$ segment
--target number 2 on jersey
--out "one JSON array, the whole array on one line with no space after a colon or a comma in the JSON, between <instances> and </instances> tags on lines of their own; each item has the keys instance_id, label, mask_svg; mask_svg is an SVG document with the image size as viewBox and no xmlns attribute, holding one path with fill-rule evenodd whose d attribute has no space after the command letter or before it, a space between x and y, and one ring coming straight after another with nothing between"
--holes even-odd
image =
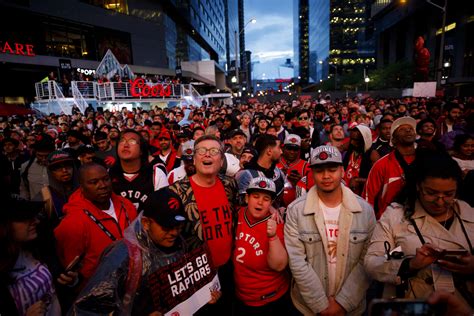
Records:
<instances>
[{"instance_id":1,"label":"number 2 on jersey","mask_svg":"<svg viewBox=\"0 0 474 316\"><path fill-rule=\"evenodd\" d=\"M242 259L243 256L245 255L246 251L243 247L240 247L236 250L239 252L240 252L236 257L236 261L240 263L244 263Z\"/></svg>"}]
</instances>

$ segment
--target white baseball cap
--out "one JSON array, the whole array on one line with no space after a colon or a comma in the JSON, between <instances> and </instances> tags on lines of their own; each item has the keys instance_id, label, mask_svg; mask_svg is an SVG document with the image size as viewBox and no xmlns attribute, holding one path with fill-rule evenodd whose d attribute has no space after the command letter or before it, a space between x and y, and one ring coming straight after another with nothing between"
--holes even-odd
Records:
<instances>
[{"instance_id":1,"label":"white baseball cap","mask_svg":"<svg viewBox=\"0 0 474 316\"><path fill-rule=\"evenodd\" d=\"M289 134L286 138L284 142L284 146L288 145L292 146L296 146L301 147L301 137L295 134Z\"/></svg>"},{"instance_id":2,"label":"white baseball cap","mask_svg":"<svg viewBox=\"0 0 474 316\"><path fill-rule=\"evenodd\" d=\"M342 157L340 151L336 147L328 145L324 145L318 147L313 150L310 162L310 167L327 164L329 163L342 164Z\"/></svg>"},{"instance_id":3,"label":"white baseball cap","mask_svg":"<svg viewBox=\"0 0 474 316\"><path fill-rule=\"evenodd\" d=\"M272 180L265 177L254 177L250 182L246 190L247 193L251 193L253 191L263 191L269 193L270 195L275 196L276 194L276 188L275 184Z\"/></svg>"},{"instance_id":4,"label":"white baseball cap","mask_svg":"<svg viewBox=\"0 0 474 316\"><path fill-rule=\"evenodd\" d=\"M396 119L393 123L392 123L390 132L391 138L392 139L395 132L401 125L411 125L416 132L416 125L417 123L415 119L411 117L407 116ZM392 141L390 141L390 145L393 146L393 145Z\"/></svg>"}]
</instances>

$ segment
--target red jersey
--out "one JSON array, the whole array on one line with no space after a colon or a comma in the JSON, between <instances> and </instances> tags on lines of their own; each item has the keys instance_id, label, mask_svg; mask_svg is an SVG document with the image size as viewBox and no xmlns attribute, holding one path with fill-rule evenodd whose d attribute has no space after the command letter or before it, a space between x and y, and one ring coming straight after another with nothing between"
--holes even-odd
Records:
<instances>
[{"instance_id":1,"label":"red jersey","mask_svg":"<svg viewBox=\"0 0 474 316\"><path fill-rule=\"evenodd\" d=\"M315 184L313 175L311 173L299 180L296 187L296 198L298 198L307 194L307 193Z\"/></svg>"},{"instance_id":2,"label":"red jersey","mask_svg":"<svg viewBox=\"0 0 474 316\"><path fill-rule=\"evenodd\" d=\"M208 245L212 261L214 267L219 267L227 263L231 255L232 247L232 212L223 184L218 178L212 187L202 187L196 184L190 176L189 180L194 193L200 217L200 222L202 226L202 231L203 239Z\"/></svg>"},{"instance_id":3,"label":"red jersey","mask_svg":"<svg viewBox=\"0 0 474 316\"><path fill-rule=\"evenodd\" d=\"M359 176L362 159L362 154L357 155L357 158L354 152L352 152L351 154L350 152L349 162L344 174L343 180L345 181L346 186L349 186L350 180L353 178L358 178Z\"/></svg>"},{"instance_id":4,"label":"red jersey","mask_svg":"<svg viewBox=\"0 0 474 316\"><path fill-rule=\"evenodd\" d=\"M271 269L268 265L267 258L269 247L269 239L267 235L267 220L272 216L270 215L261 220L251 224L246 214L246 208L241 208L238 215L238 221L236 230L235 245L233 254L234 272L234 276L236 288L236 297L248 306L262 306L270 302L276 301L284 295L289 287L289 274L285 271L279 272ZM284 224L282 223L277 225L277 235L284 246Z\"/></svg>"},{"instance_id":5,"label":"red jersey","mask_svg":"<svg viewBox=\"0 0 474 316\"><path fill-rule=\"evenodd\" d=\"M278 168L288 177L288 176L292 170L296 170L302 177L306 176L310 170L307 162L301 159L297 159L294 163L289 163L281 156L280 162L275 166ZM284 205L288 205L296 199L296 187L294 186L291 188L285 188L283 197Z\"/></svg>"},{"instance_id":6,"label":"red jersey","mask_svg":"<svg viewBox=\"0 0 474 316\"><path fill-rule=\"evenodd\" d=\"M297 172L303 176L305 176L309 170L309 166L307 162L301 159L299 159L292 163L288 163L283 157L281 157L280 162L276 165L279 169L283 171L285 175L288 175L291 171L292 170L296 170Z\"/></svg>"}]
</instances>

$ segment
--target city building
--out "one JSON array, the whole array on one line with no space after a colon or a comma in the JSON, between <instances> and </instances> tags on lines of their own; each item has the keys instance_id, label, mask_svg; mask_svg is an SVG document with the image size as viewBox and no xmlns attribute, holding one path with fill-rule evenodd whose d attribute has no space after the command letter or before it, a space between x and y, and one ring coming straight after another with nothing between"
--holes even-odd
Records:
<instances>
[{"instance_id":1,"label":"city building","mask_svg":"<svg viewBox=\"0 0 474 316\"><path fill-rule=\"evenodd\" d=\"M298 81L304 84L310 82L309 75L309 0L293 0L293 34L294 38L293 43L294 47L295 73L295 78L298 78Z\"/></svg>"},{"instance_id":2,"label":"city building","mask_svg":"<svg viewBox=\"0 0 474 316\"><path fill-rule=\"evenodd\" d=\"M236 76L236 62L237 58L240 54L238 52L240 48L239 46L240 40L238 34L239 34L240 26L239 12L240 6L240 0L225 0L225 23L226 28L225 32L226 40L226 46L227 64L225 68L227 72L227 86L232 87L232 77Z\"/></svg>"},{"instance_id":3,"label":"city building","mask_svg":"<svg viewBox=\"0 0 474 316\"><path fill-rule=\"evenodd\" d=\"M127 64L135 74L161 75L174 76L180 67L184 79L189 82L197 82L204 86L225 89L225 67L228 62L227 53L226 24L225 13L227 0L192 0L182 1L168 0L151 2L143 0L72 0L68 1L54 0L49 1L31 0L0 0L0 74L0 101L16 101L20 103L32 101L35 94L35 84L51 73L60 82L65 77L70 81L79 72L91 74L99 64L109 48L121 64ZM199 67L197 63L208 60L205 67Z\"/></svg>"},{"instance_id":4,"label":"city building","mask_svg":"<svg viewBox=\"0 0 474 316\"><path fill-rule=\"evenodd\" d=\"M294 19L295 77L302 83L317 83L328 78L329 75L336 72L340 74L349 73L366 68L372 68L375 64L375 53L371 33L368 28L370 15L370 2L366 0L294 0Z\"/></svg>"},{"instance_id":5,"label":"city building","mask_svg":"<svg viewBox=\"0 0 474 316\"><path fill-rule=\"evenodd\" d=\"M406 61L415 63L415 43L419 37L424 38L424 44L430 55L428 80L435 81L439 77L441 85L456 95L470 95L472 91L474 82L474 11L473 6L468 6L464 1L447 1L445 26L444 31L443 45L441 45L444 1L439 1L431 3L425 0L396 1L390 0L376 0L372 5L372 19L374 26L374 35L376 44L377 68L381 68L400 61ZM440 47L443 47L441 61L440 58Z\"/></svg>"}]
</instances>

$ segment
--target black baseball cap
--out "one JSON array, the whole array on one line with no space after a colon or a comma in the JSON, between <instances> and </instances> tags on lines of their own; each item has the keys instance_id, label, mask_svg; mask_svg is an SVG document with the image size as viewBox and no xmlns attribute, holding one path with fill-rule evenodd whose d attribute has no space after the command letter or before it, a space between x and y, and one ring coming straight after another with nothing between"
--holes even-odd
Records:
<instances>
[{"instance_id":1,"label":"black baseball cap","mask_svg":"<svg viewBox=\"0 0 474 316\"><path fill-rule=\"evenodd\" d=\"M73 156L68 152L61 150L58 150L54 151L49 154L47 159L48 163L48 168L53 169L55 165L67 163L72 164L73 164L74 160Z\"/></svg>"},{"instance_id":2,"label":"black baseball cap","mask_svg":"<svg viewBox=\"0 0 474 316\"><path fill-rule=\"evenodd\" d=\"M232 138L238 135L245 136L243 137L247 138L247 135L240 129L236 129L232 130L229 134L229 138Z\"/></svg>"},{"instance_id":3,"label":"black baseball cap","mask_svg":"<svg viewBox=\"0 0 474 316\"><path fill-rule=\"evenodd\" d=\"M183 205L180 198L176 193L166 187L151 193L143 206L143 215L156 221L161 226L167 228L172 228L186 221Z\"/></svg>"},{"instance_id":4,"label":"black baseball cap","mask_svg":"<svg viewBox=\"0 0 474 316\"><path fill-rule=\"evenodd\" d=\"M3 146L7 143L11 143L16 147L20 146L19 145L19 141L17 139L9 137L8 137L4 139L3 138L2 145Z\"/></svg>"},{"instance_id":5,"label":"black baseball cap","mask_svg":"<svg viewBox=\"0 0 474 316\"><path fill-rule=\"evenodd\" d=\"M242 154L246 153L251 154L254 156L258 155L257 154L256 150L251 147L247 146L245 146L242 152Z\"/></svg>"},{"instance_id":6,"label":"black baseball cap","mask_svg":"<svg viewBox=\"0 0 474 316\"><path fill-rule=\"evenodd\" d=\"M94 147L90 145L87 145L81 144L76 151L77 155L80 156L84 154L94 153L95 151Z\"/></svg>"},{"instance_id":7,"label":"black baseball cap","mask_svg":"<svg viewBox=\"0 0 474 316\"><path fill-rule=\"evenodd\" d=\"M3 209L0 213L0 221L5 222L22 222L27 221L33 219L38 216L40 212L44 210L44 202L40 201L33 201L27 200L22 198L17 195L11 195L5 194L2 200Z\"/></svg>"},{"instance_id":8,"label":"black baseball cap","mask_svg":"<svg viewBox=\"0 0 474 316\"><path fill-rule=\"evenodd\" d=\"M328 116L329 117L324 118L323 120L323 124L334 124L335 122L333 118Z\"/></svg>"}]
</instances>

